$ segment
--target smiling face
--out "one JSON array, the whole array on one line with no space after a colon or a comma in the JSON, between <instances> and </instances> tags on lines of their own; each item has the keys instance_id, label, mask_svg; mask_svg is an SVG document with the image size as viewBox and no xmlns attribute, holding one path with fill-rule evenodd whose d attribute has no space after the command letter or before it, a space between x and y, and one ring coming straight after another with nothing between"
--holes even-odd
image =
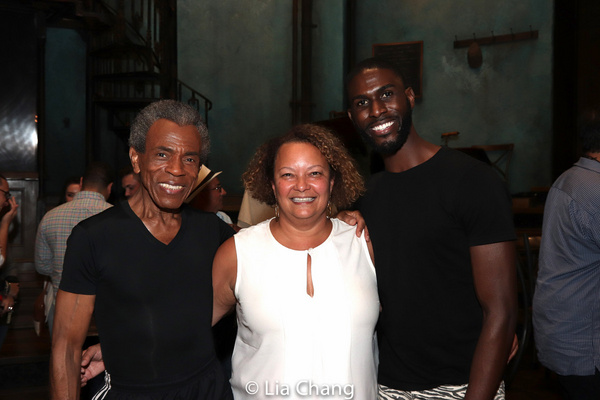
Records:
<instances>
[{"instance_id":1,"label":"smiling face","mask_svg":"<svg viewBox=\"0 0 600 400\"><path fill-rule=\"evenodd\" d=\"M214 177L206 186L206 187L191 200L189 204L198 209L215 213L219 211L223 208L223 198L227 193L221 184L218 178Z\"/></svg>"},{"instance_id":2,"label":"smiling face","mask_svg":"<svg viewBox=\"0 0 600 400\"><path fill-rule=\"evenodd\" d=\"M165 119L158 119L147 132L145 153L139 153L131 147L130 154L134 171L139 174L144 196L149 198L156 207L161 210L175 210L179 209L184 200L193 189L200 166L200 159L201 143L200 136L196 127L191 125L180 126L173 122Z\"/></svg>"},{"instance_id":3,"label":"smiling face","mask_svg":"<svg viewBox=\"0 0 600 400\"><path fill-rule=\"evenodd\" d=\"M389 69L372 68L361 71L348 83L348 96L350 103L348 114L358 131L373 147L378 152L385 155L395 154L405 143L411 131L412 123L412 108L414 104L414 93L412 88L405 88L401 78Z\"/></svg>"},{"instance_id":4,"label":"smiling face","mask_svg":"<svg viewBox=\"0 0 600 400\"><path fill-rule=\"evenodd\" d=\"M326 209L334 183L327 160L316 147L308 143L296 142L292 142L281 145L275 159L274 172L274 178L272 186L280 211L280 218L290 221L302 220L326 218Z\"/></svg>"}]
</instances>

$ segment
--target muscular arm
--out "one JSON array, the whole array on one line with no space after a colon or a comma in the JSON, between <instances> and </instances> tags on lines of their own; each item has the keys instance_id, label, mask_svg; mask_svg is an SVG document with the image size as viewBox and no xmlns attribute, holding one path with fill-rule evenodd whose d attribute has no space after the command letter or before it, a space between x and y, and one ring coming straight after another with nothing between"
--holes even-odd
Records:
<instances>
[{"instance_id":1,"label":"muscular arm","mask_svg":"<svg viewBox=\"0 0 600 400\"><path fill-rule=\"evenodd\" d=\"M465 400L481 399L492 400L498 389L511 349L515 332L517 307L515 259L514 242L501 242L487 245L470 247L473 274L476 293L483 310L483 325L473 358L471 367L469 384Z\"/></svg>"},{"instance_id":2,"label":"muscular arm","mask_svg":"<svg viewBox=\"0 0 600 400\"><path fill-rule=\"evenodd\" d=\"M91 317L94 308L95 296L75 294L59 290L57 295L53 333L51 365L51 391L53 400L72 400L79 399L80 375L82 346L88 330Z\"/></svg>"},{"instance_id":3,"label":"muscular arm","mask_svg":"<svg viewBox=\"0 0 600 400\"><path fill-rule=\"evenodd\" d=\"M235 284L237 276L237 256L234 238L230 238L220 246L214 258L213 265L213 313L212 324L213 326L225 315L231 311L236 303L236 299L234 294Z\"/></svg>"}]
</instances>

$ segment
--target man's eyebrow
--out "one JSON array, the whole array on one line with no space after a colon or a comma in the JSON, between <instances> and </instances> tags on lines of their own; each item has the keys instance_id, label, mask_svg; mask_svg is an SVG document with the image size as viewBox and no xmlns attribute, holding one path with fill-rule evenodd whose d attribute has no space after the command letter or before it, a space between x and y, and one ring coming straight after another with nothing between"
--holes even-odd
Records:
<instances>
[{"instance_id":1,"label":"man's eyebrow","mask_svg":"<svg viewBox=\"0 0 600 400\"><path fill-rule=\"evenodd\" d=\"M396 85L395 85L391 83L386 85L385 85L377 90L378 92L385 91L387 89L391 88L395 88Z\"/></svg>"},{"instance_id":2,"label":"man's eyebrow","mask_svg":"<svg viewBox=\"0 0 600 400\"><path fill-rule=\"evenodd\" d=\"M350 100L353 101L359 99L365 99L368 97L365 95L362 94L355 96Z\"/></svg>"},{"instance_id":3,"label":"man's eyebrow","mask_svg":"<svg viewBox=\"0 0 600 400\"><path fill-rule=\"evenodd\" d=\"M390 88L395 88L396 86L395 84L391 83L386 85L385 85L374 90L374 92L379 93L386 90ZM350 99L353 101L359 99L364 99L368 98L368 96L364 94L360 94Z\"/></svg>"},{"instance_id":4,"label":"man's eyebrow","mask_svg":"<svg viewBox=\"0 0 600 400\"><path fill-rule=\"evenodd\" d=\"M184 153L185 156L197 156L199 157L201 152L199 151L189 151Z\"/></svg>"},{"instance_id":5,"label":"man's eyebrow","mask_svg":"<svg viewBox=\"0 0 600 400\"><path fill-rule=\"evenodd\" d=\"M158 146L157 145L156 150L168 152L172 152L174 151L173 148L165 146ZM189 155L196 156L200 156L200 152L198 151L190 151L183 154L186 156L191 156Z\"/></svg>"},{"instance_id":6,"label":"man's eyebrow","mask_svg":"<svg viewBox=\"0 0 600 400\"><path fill-rule=\"evenodd\" d=\"M160 146L156 146L154 150L157 151L171 152L174 150L170 147L159 145Z\"/></svg>"}]
</instances>

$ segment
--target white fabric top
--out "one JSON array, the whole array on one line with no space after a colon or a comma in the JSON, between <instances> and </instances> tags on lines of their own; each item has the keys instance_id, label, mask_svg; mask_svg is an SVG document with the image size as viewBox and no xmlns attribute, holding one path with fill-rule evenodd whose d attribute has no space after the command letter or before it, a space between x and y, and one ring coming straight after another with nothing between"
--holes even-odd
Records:
<instances>
[{"instance_id":1,"label":"white fabric top","mask_svg":"<svg viewBox=\"0 0 600 400\"><path fill-rule=\"evenodd\" d=\"M379 311L379 304L375 271L363 236L356 238L355 227L332 218L333 228L327 240L316 248L305 251L290 250L277 242L269 228L270 220L242 230L234 236L237 255L237 274L235 294L238 301L237 308L238 330L232 361L233 372L231 380L235 400L246 399L375 399L377 395L377 345L374 333ZM307 294L307 263L310 255L314 294L313 298Z\"/></svg>"},{"instance_id":2,"label":"white fabric top","mask_svg":"<svg viewBox=\"0 0 600 400\"><path fill-rule=\"evenodd\" d=\"M243 228L255 225L268 219L274 217L275 213L273 207L259 201L250 195L249 191L244 191L244 192L238 216L237 225Z\"/></svg>"}]
</instances>

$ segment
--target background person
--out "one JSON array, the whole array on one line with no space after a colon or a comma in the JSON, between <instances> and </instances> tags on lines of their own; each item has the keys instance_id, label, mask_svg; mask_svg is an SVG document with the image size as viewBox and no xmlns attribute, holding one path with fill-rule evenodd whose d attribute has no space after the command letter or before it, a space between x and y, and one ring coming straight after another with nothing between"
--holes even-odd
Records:
<instances>
[{"instance_id":1,"label":"background person","mask_svg":"<svg viewBox=\"0 0 600 400\"><path fill-rule=\"evenodd\" d=\"M221 184L218 177L223 171L213 172L207 167L203 165L198 176L198 185L185 201L193 207L205 211L214 213L222 220L233 228L234 230L239 231L240 228L234 224L229 216L225 212L221 211L223 207L223 199L227 193Z\"/></svg>"},{"instance_id":2,"label":"background person","mask_svg":"<svg viewBox=\"0 0 600 400\"><path fill-rule=\"evenodd\" d=\"M599 301L600 285L600 107L586 112L580 122L579 133L583 155L572 167L561 175L552 186L546 199L539 256L539 267L533 301L533 318L535 342L539 360L544 366L556 373L565 400L576 400L600 399L600 305Z\"/></svg>"},{"instance_id":3,"label":"background person","mask_svg":"<svg viewBox=\"0 0 600 400\"><path fill-rule=\"evenodd\" d=\"M3 200L0 204L0 267L2 267L7 259L8 238L10 226L17 213L18 206L14 197L10 193L9 185L7 179L2 175L0 175L0 200Z\"/></svg>"},{"instance_id":4,"label":"background person","mask_svg":"<svg viewBox=\"0 0 600 400\"><path fill-rule=\"evenodd\" d=\"M128 165L121 170L119 176L120 176L122 189L124 190L124 195L127 199L137 193L140 188L140 180L138 174L134 173L132 166Z\"/></svg>"},{"instance_id":5,"label":"background person","mask_svg":"<svg viewBox=\"0 0 600 400\"><path fill-rule=\"evenodd\" d=\"M237 225L242 228L252 226L271 218L274 217L274 208L257 200L245 189L242 199L238 216Z\"/></svg>"},{"instance_id":6,"label":"background person","mask_svg":"<svg viewBox=\"0 0 600 400\"><path fill-rule=\"evenodd\" d=\"M344 146L325 128L314 125L301 125L291 129L286 135L273 139L258 150L243 177L246 189L262 202L275 207L275 218L242 230L220 247L215 257L213 269L214 305L213 323L237 305L238 332L232 360L233 370L231 381L235 399L246 399L256 388L256 398L265 398L276 385L290 387L289 398L305 398L297 385L304 380L330 390L336 385L340 388L334 397L316 394L315 398L347 398L350 389L355 399L374 399L376 395L376 371L374 331L379 312L375 272L366 240L355 235L355 228L331 217L331 206L348 207L363 191L362 180ZM246 385L252 380L259 386L251 389Z\"/></svg>"},{"instance_id":7,"label":"background person","mask_svg":"<svg viewBox=\"0 0 600 400\"><path fill-rule=\"evenodd\" d=\"M72 201L77 193L81 190L81 177L69 177L65 182L63 190L63 197L59 204L61 204Z\"/></svg>"},{"instance_id":8,"label":"background person","mask_svg":"<svg viewBox=\"0 0 600 400\"><path fill-rule=\"evenodd\" d=\"M67 240L74 226L81 221L112 206L106 201L110 195L113 183L111 169L107 164L95 162L88 166L81 180L81 191L77 192L74 199L54 208L46 213L38 227L35 245L35 268L38 273L51 277L52 285L51 291L52 299L50 306L45 308L46 318L50 334L52 335L56 294L62 277L64 256L67 246Z\"/></svg>"},{"instance_id":9,"label":"background person","mask_svg":"<svg viewBox=\"0 0 600 400\"><path fill-rule=\"evenodd\" d=\"M19 290L19 283L16 275L17 271L7 260L8 241L9 229L12 222L16 216L18 208L15 198L11 195L7 179L2 175L0 175L0 294L1 298L0 303L0 348L5 339L16 300Z\"/></svg>"}]
</instances>

